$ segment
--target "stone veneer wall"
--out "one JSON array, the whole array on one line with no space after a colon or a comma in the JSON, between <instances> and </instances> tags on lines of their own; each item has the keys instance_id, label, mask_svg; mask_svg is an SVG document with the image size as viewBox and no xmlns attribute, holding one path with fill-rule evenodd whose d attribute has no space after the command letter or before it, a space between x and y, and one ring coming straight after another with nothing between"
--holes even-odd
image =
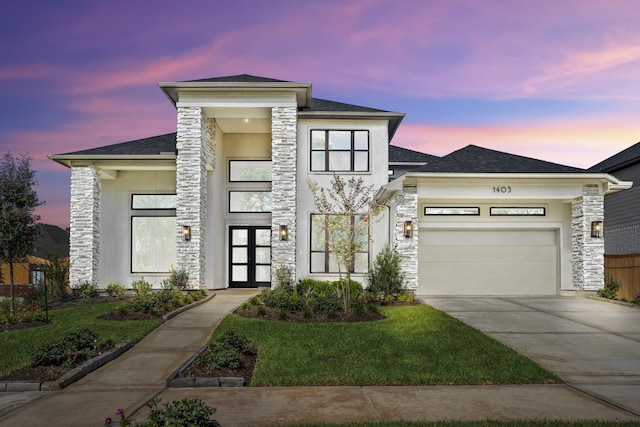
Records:
<instances>
[{"instance_id":1,"label":"stone veneer wall","mask_svg":"<svg viewBox=\"0 0 640 427\"><path fill-rule=\"evenodd\" d=\"M591 221L604 221L604 197L600 192L599 185L584 185L582 197L577 198L572 201L572 249L573 283L574 288L591 291L603 288L604 284L604 238L591 238Z\"/></svg>"},{"instance_id":2,"label":"stone veneer wall","mask_svg":"<svg viewBox=\"0 0 640 427\"><path fill-rule=\"evenodd\" d=\"M272 286L276 285L275 270L280 266L289 266L293 268L295 282L296 248L296 202L297 198L296 189L297 125L297 109L293 107L272 107L272 114L272 246ZM288 241L279 240L279 225L288 225Z\"/></svg>"},{"instance_id":3,"label":"stone veneer wall","mask_svg":"<svg viewBox=\"0 0 640 427\"><path fill-rule=\"evenodd\" d=\"M215 167L215 121L207 118L200 107L178 107L177 132L176 188L177 198L176 220L177 228L176 263L178 268L183 268L189 272L189 285L193 288L206 288L205 284L207 224L207 165ZM191 241L182 240L182 228L185 224L191 227Z\"/></svg>"},{"instance_id":4,"label":"stone veneer wall","mask_svg":"<svg viewBox=\"0 0 640 427\"><path fill-rule=\"evenodd\" d=\"M95 286L99 286L99 271L100 221L100 200L101 182L97 169L92 166L73 166L71 170L70 237L70 256L71 262L70 267L69 280L72 287L84 282L88 282Z\"/></svg>"},{"instance_id":5,"label":"stone veneer wall","mask_svg":"<svg viewBox=\"0 0 640 427\"><path fill-rule=\"evenodd\" d=\"M401 267L404 274L406 289L418 289L418 237L418 196L416 187L403 187L403 193L396 196L392 233L394 250L401 256ZM411 219L414 229L412 238L404 238L404 222Z\"/></svg>"}]
</instances>

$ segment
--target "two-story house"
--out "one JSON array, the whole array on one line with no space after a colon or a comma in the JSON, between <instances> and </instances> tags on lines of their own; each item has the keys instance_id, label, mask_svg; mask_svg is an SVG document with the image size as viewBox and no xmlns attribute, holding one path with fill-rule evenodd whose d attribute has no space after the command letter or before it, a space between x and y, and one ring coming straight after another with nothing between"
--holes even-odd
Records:
<instances>
[{"instance_id":1,"label":"two-story house","mask_svg":"<svg viewBox=\"0 0 640 427\"><path fill-rule=\"evenodd\" d=\"M402 256L407 288L424 295L453 294L553 295L600 288L603 283L603 241L598 227L603 223L603 196L631 186L615 177L472 146L439 158L389 145L404 114L313 98L311 84L242 75L193 81L158 83L177 110L177 133L51 156L71 169L71 284L87 281L103 288L108 282L130 283L141 276L158 286L171 267L187 269L193 288L255 287L273 285L275 269L282 264L295 267L295 277L337 278L339 270L328 249L323 221L318 220L307 178L327 187L334 173L359 177L379 189L375 202L385 206L382 219L370 224L371 245L356 259L355 274L360 279L381 248L388 243Z\"/></svg>"}]
</instances>

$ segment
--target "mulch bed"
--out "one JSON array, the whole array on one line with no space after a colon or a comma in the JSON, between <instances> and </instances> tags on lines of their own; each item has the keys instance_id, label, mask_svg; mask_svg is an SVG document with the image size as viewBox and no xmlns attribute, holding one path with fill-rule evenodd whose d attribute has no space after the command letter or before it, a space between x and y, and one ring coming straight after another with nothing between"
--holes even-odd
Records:
<instances>
[{"instance_id":1,"label":"mulch bed","mask_svg":"<svg viewBox=\"0 0 640 427\"><path fill-rule=\"evenodd\" d=\"M237 370L226 369L214 370L207 367L201 367L197 366L193 363L178 375L178 377L241 377L244 379L245 385L249 385L250 383L258 356L257 348L251 348L247 353L240 356L241 367Z\"/></svg>"},{"instance_id":2,"label":"mulch bed","mask_svg":"<svg viewBox=\"0 0 640 427\"><path fill-rule=\"evenodd\" d=\"M309 317L305 317L304 313L300 312L288 312L286 319L280 319L280 310L265 306L266 314L259 314L255 306L249 309L238 308L234 313L244 317L268 320L274 320L301 323L315 323L338 322L354 322L373 321L386 318L382 313L367 313L363 315L357 315L352 312L337 311L334 315L330 316L326 314L313 314Z\"/></svg>"}]
</instances>

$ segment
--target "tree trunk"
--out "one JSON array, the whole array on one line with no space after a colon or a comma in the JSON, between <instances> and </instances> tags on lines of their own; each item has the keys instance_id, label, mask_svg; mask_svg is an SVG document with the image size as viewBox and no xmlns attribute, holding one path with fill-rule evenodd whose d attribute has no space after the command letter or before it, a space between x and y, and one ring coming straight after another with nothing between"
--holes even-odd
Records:
<instances>
[{"instance_id":1,"label":"tree trunk","mask_svg":"<svg viewBox=\"0 0 640 427\"><path fill-rule=\"evenodd\" d=\"M10 259L9 263L10 277L10 316L12 316L14 311L14 274L13 263L13 259Z\"/></svg>"}]
</instances>

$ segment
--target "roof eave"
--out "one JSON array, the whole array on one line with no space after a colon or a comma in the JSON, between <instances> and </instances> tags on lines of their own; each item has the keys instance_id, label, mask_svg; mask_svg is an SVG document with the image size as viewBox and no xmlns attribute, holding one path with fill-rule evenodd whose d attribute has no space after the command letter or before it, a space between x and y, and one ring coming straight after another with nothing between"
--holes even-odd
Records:
<instances>
[{"instance_id":1,"label":"roof eave","mask_svg":"<svg viewBox=\"0 0 640 427\"><path fill-rule=\"evenodd\" d=\"M389 136L389 141L391 141L398 127L405 116L405 113L400 113L380 111L366 112L336 111L299 111L297 117L311 119L344 119L367 120L388 120L389 122L388 130Z\"/></svg>"},{"instance_id":2,"label":"roof eave","mask_svg":"<svg viewBox=\"0 0 640 427\"><path fill-rule=\"evenodd\" d=\"M200 92L204 91L227 92L237 91L250 92L295 91L298 107L305 108L311 105L311 83L283 82L178 82L158 82L157 84L171 101L175 107L178 101L179 92Z\"/></svg>"},{"instance_id":3,"label":"roof eave","mask_svg":"<svg viewBox=\"0 0 640 427\"><path fill-rule=\"evenodd\" d=\"M87 162L88 163L104 161L145 161L149 160L158 161L175 161L177 156L173 153L169 154L149 155L63 155L52 155L46 156L51 160L70 168L74 162L81 163Z\"/></svg>"}]
</instances>

